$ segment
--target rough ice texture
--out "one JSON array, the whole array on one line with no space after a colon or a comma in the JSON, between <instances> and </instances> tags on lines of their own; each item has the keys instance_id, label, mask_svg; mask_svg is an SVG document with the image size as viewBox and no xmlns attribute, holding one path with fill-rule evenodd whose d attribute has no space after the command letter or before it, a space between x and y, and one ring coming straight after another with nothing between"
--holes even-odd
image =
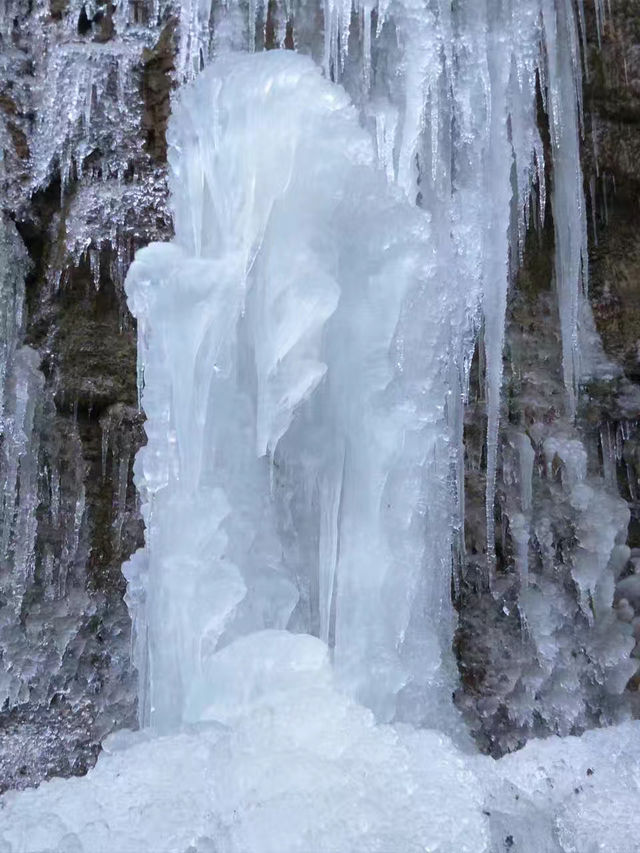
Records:
<instances>
[{"instance_id":1,"label":"rough ice texture","mask_svg":"<svg viewBox=\"0 0 640 853\"><path fill-rule=\"evenodd\" d=\"M173 118L170 140L176 239L141 250L126 280L130 305L139 322L140 383L149 440L137 461L148 545L126 568L142 685L141 719L153 726L115 772L125 787L146 767L162 766L156 784L164 780L177 742L184 800L168 809L162 786L128 815L95 812L93 784L112 786L109 754L77 792L56 784L6 801L10 850L34 833L31 815L54 814L46 830L61 844L169 844L178 849L272 850L501 849L539 850L539 838L548 835L548 850L575 850L578 818L560 771L558 793L539 804L526 784L531 762L540 765L535 743L504 767L462 752L443 735L411 727L407 722L449 729L464 743L444 696L450 685L449 521L455 509L449 487L452 435L445 408L457 357L472 332L477 300L497 311L483 280L469 279L469 290L443 291L429 256L442 246L426 216L387 180L343 90L323 80L311 62L293 54L219 59L185 90ZM580 445L570 437L534 435L552 472L557 457L567 503L581 513L578 539L582 560L574 566L581 607L606 614L613 600L613 583L606 583L610 556L625 532L629 514L621 500L589 485ZM523 570L519 608L542 662L549 658L550 691L560 691L562 642L553 636L555 599L532 591ZM520 509L525 522L533 500L532 448L519 439ZM615 755L607 754L603 784L594 788L594 800L606 799L619 781ZM554 706L569 728L571 708L562 694ZM607 830L597 826L591 837L605 844ZM607 661L621 652L615 637Z\"/></svg>"},{"instance_id":2,"label":"rough ice texture","mask_svg":"<svg viewBox=\"0 0 640 853\"><path fill-rule=\"evenodd\" d=\"M632 805L638 795L639 729L637 723L626 723L607 729L587 732L581 737L553 738L532 741L519 752L506 756L491 766L495 786L486 803L492 815L494 850L506 849L551 853L596 853L613 850L620 853L632 853L637 850L640 822Z\"/></svg>"},{"instance_id":3,"label":"rough ice texture","mask_svg":"<svg viewBox=\"0 0 640 853\"><path fill-rule=\"evenodd\" d=\"M200 711L198 726L166 737L117 734L106 740L105 754L87 779L50 783L25 796L5 798L0 813L0 837L13 853L75 848L100 853L115 850L165 851L176 850L267 853L357 851L419 851L427 849L479 853L486 848L486 819L481 810L482 797L473 772L448 738L440 734L376 725L372 713L337 691L325 644L316 638L274 630L254 633L229 645L211 662L210 677L215 680L218 701Z\"/></svg>"}]
</instances>

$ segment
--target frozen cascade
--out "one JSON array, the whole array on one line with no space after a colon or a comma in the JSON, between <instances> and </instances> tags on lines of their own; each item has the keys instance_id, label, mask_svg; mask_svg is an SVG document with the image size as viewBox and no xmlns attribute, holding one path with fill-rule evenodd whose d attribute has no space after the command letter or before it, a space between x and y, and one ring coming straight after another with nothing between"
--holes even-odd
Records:
<instances>
[{"instance_id":1,"label":"frozen cascade","mask_svg":"<svg viewBox=\"0 0 640 853\"><path fill-rule=\"evenodd\" d=\"M270 314L275 297L266 287L276 273L278 222L285 202L318 209L318 222L328 215L320 204L296 201L297 136L269 121L270 146L265 152L248 140L261 132L256 114L268 114L272 92L240 110L227 106L231 84L217 71L214 114L203 113L198 86L186 90L171 120L176 247L147 249L129 275L130 305L141 327L139 363L144 374L149 443L138 464L140 490L147 495L148 548L130 568L132 609L143 641L136 658L149 674L143 686L142 719L162 725L181 719L204 643L209 651L254 627L289 627L318 634L331 642L338 673L381 719L438 720L451 689L450 520L454 514L449 465L461 442L460 408L480 310L484 319L488 408L487 549L491 561L506 292L525 232L532 185L544 199L543 154L535 118L536 74L541 73L554 99L555 150L576 152L578 141L577 49L570 38L568 60L561 39L576 29L567 5L510 4L507 16L495 6L425 9L401 3L391 18L378 20L379 47L403 82L401 90L371 84L366 50L360 77L346 61L346 10L332 5L323 54L325 65L360 101L373 86L368 113L375 117L378 162L423 213L412 214L421 237L407 253L424 283L402 286L383 310L390 326L366 327L370 335L344 352L339 330L362 310L334 270L313 295L298 293L294 282L278 284L292 317ZM217 617L207 612L196 629L191 606L173 607L190 594L204 603L203 586L214 581L199 559L201 581L177 588L164 543L173 522L164 520L165 486L174 479L197 502L197 488L214 489L220 533L214 550L224 559ZM185 264L178 248L202 262L209 257L236 273L216 298L215 323L238 328L236 343L226 344L204 314L181 321L184 335L192 342L188 353L157 340L155 313L168 310L142 282L154 279L152 252L166 254L154 266L168 270ZM581 193L563 161L558 163L553 207L569 229L569 245L558 235L561 325L565 333L565 370L572 408L577 330L562 293L577 302L582 279ZM329 362L359 364L378 336L384 353L393 345L396 374L356 383L360 396ZM353 420L343 400L364 412L382 390L389 399L383 407L390 424L375 433L366 418ZM230 460L246 430L258 447L241 478ZM236 419L232 452L219 414L209 423L207 406L219 413L218 392ZM257 162L283 153L293 162L284 175L267 159L271 183L260 184ZM243 419L222 377L230 370L251 413ZM381 149L380 117L397 116L391 153ZM256 545L272 576L253 581ZM228 24L226 48L236 47L245 29ZM320 264L326 271L340 261L340 244L333 235L327 247L337 258ZM399 60L384 30L394 24L403 52ZM298 216L295 241L319 227ZM345 193L342 171L335 169L335 194ZM420 303L431 308L412 329ZM235 131L215 116L236 117ZM176 655L174 637L183 637L187 645ZM256 506L246 507L246 489L253 493ZM389 250L372 268L391 262ZM296 266L310 263L301 249ZM144 607L135 600L134 588L146 599ZM369 144L360 132L361 157ZM355 453L354 434L365 448ZM321 131L315 144L328 145Z\"/></svg>"},{"instance_id":2,"label":"frozen cascade","mask_svg":"<svg viewBox=\"0 0 640 853\"><path fill-rule=\"evenodd\" d=\"M638 794L636 725L540 743L496 763L473 752L449 701L455 680L450 582L454 524L464 513L460 472L461 414L477 332L484 331L488 412L487 529L491 558L506 296L533 206L544 210L544 168L535 115L536 77L548 88L555 170L556 274L569 411L582 373L578 351L585 230L579 161L578 36L569 2L544 0L368 4L327 3L323 45L303 5L249 3L248 26L244 6L182 4L179 73L190 82L175 100L169 131L174 240L140 250L126 280L129 304L138 321L140 389L148 442L135 461L146 526L146 546L125 566L141 689L141 732L110 735L98 765L85 779L58 780L0 800L0 850L7 853L129 850L198 853L492 851L509 848L526 853L584 851L586 844L632 853L640 831L633 804ZM551 435L542 448L550 471L560 463L567 500L583 519L574 576L615 692L629 675L630 626L610 627L615 558L629 518L617 497L592 487L579 441ZM557 715L572 715L564 696L572 672L557 667L552 596L527 586L534 450L527 435L515 438L519 479L521 610L547 671L532 675L522 702L528 706L545 676L556 678ZM68 92L69 135L43 141L42 165L60 157L66 175L83 153L83 114L100 106L107 65L130 61L96 47ZM292 52L236 53L266 41L268 14L276 16L275 44L294 43L324 65L330 83L310 58ZM28 435L28 412L38 393L14 394L5 382L7 405ZM615 825L592 817L621 802L627 808ZM68 547L77 548L85 508L81 495ZM118 506L126 500L125 464L118 466ZM110 455L110 424L104 421L103 469ZM91 243L80 207L79 247ZM52 511L58 473L51 471ZM109 185L116 207L121 187Z\"/></svg>"}]
</instances>

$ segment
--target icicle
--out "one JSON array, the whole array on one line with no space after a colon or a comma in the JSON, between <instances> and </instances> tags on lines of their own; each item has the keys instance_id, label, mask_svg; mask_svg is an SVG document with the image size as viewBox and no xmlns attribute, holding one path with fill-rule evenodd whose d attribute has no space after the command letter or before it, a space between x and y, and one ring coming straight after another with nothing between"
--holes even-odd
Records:
<instances>
[{"instance_id":1,"label":"icicle","mask_svg":"<svg viewBox=\"0 0 640 853\"><path fill-rule=\"evenodd\" d=\"M554 176L554 186L552 197L556 243L555 264L555 281L558 297L562 343L564 380L568 398L569 416L574 417L580 374L578 328L579 308L588 274L587 265L587 239L585 207L580 161L579 136L581 101L577 38L570 2L560 2L557 7L549 0L543 0L544 33L547 59L547 84L549 88L548 112L550 123Z\"/></svg>"},{"instance_id":2,"label":"icicle","mask_svg":"<svg viewBox=\"0 0 640 853\"><path fill-rule=\"evenodd\" d=\"M519 433L517 439L517 445L519 465L520 500L522 513L530 513L532 506L532 494L533 472L535 457L535 453L529 437L526 433Z\"/></svg>"},{"instance_id":3,"label":"icicle","mask_svg":"<svg viewBox=\"0 0 640 853\"><path fill-rule=\"evenodd\" d=\"M343 486L345 464L344 451L333 473L333 477L322 485L320 497L320 530L319 553L320 636L328 644L332 633L331 616L335 598L336 571L338 559L339 527L339 512Z\"/></svg>"},{"instance_id":4,"label":"icicle","mask_svg":"<svg viewBox=\"0 0 640 853\"><path fill-rule=\"evenodd\" d=\"M585 81L589 82L588 53L587 36L584 4L584 0L578 0L577 6L578 8L578 17L579 27L582 39L582 55L584 66Z\"/></svg>"},{"instance_id":5,"label":"icicle","mask_svg":"<svg viewBox=\"0 0 640 853\"><path fill-rule=\"evenodd\" d=\"M67 582L70 570L72 570L78 557L86 509L86 495L83 483L80 487L71 522L65 533L65 539L59 560L58 593L58 598L64 598L67 593Z\"/></svg>"},{"instance_id":6,"label":"icicle","mask_svg":"<svg viewBox=\"0 0 640 853\"><path fill-rule=\"evenodd\" d=\"M596 213L596 175L591 175L589 183L590 197L591 213L593 236L594 244L597 248L598 244L597 222Z\"/></svg>"},{"instance_id":7,"label":"icicle","mask_svg":"<svg viewBox=\"0 0 640 853\"><path fill-rule=\"evenodd\" d=\"M55 526L59 523L60 511L60 475L58 469L54 468L51 472L50 481L50 509L51 523Z\"/></svg>"},{"instance_id":8,"label":"icicle","mask_svg":"<svg viewBox=\"0 0 640 853\"><path fill-rule=\"evenodd\" d=\"M21 347L15 354L9 381L10 404L6 407L11 413L5 420L2 473L3 515L3 535L2 544L3 554L7 553L10 543L13 543L14 569L18 576L29 577L34 569L33 563L37 523L36 510L38 503L37 483L38 471L38 437L34 427L38 402L45 380L39 369L40 357L30 347Z\"/></svg>"},{"instance_id":9,"label":"icicle","mask_svg":"<svg viewBox=\"0 0 640 853\"><path fill-rule=\"evenodd\" d=\"M515 513L510 520L510 531L512 539L515 545L515 562L520 581L520 591L526 590L528 583L528 553L530 537L530 522L523 513Z\"/></svg>"},{"instance_id":10,"label":"icicle","mask_svg":"<svg viewBox=\"0 0 640 853\"><path fill-rule=\"evenodd\" d=\"M398 111L391 103L380 101L372 104L376 133L376 146L379 165L387 175L387 179L392 183L395 179L394 154L395 139L398 125Z\"/></svg>"},{"instance_id":11,"label":"icicle","mask_svg":"<svg viewBox=\"0 0 640 853\"><path fill-rule=\"evenodd\" d=\"M530 530L531 526L533 470L535 459L535 453L529 437L526 433L518 433L515 440L515 445L518 458L518 481L520 488L520 512L513 513L510 519L510 531L512 539L515 544L515 561L520 580L520 588L521 594L528 587ZM523 618L527 619L525 609L522 607Z\"/></svg>"},{"instance_id":12,"label":"icicle","mask_svg":"<svg viewBox=\"0 0 640 853\"><path fill-rule=\"evenodd\" d=\"M600 429L600 438L603 466L604 479L607 486L614 493L618 494L617 479L617 466L616 449L609 422L607 420Z\"/></svg>"},{"instance_id":13,"label":"icicle","mask_svg":"<svg viewBox=\"0 0 640 853\"><path fill-rule=\"evenodd\" d=\"M324 59L324 65L325 73L332 79L339 80L347 56L351 18L352 0L325 0L324 5L325 32Z\"/></svg>"},{"instance_id":14,"label":"icicle","mask_svg":"<svg viewBox=\"0 0 640 853\"><path fill-rule=\"evenodd\" d=\"M485 191L489 204L486 217L483 252L483 283L484 347L486 358L487 445L486 502L487 557L490 578L495 568L495 544L494 509L498 456L498 441L503 371L503 350L505 330L506 303L509 280L509 248L508 237L512 191L511 174L504 165L511 160L512 152L508 137L506 92L511 68L511 55L495 46L490 41L488 45L491 100L488 104L490 126L488 137L488 161L485 166L487 183Z\"/></svg>"},{"instance_id":15,"label":"icicle","mask_svg":"<svg viewBox=\"0 0 640 853\"><path fill-rule=\"evenodd\" d=\"M110 421L107 415L107 417L101 420L101 464L102 478L104 482L106 476L107 464L107 460L109 451L110 435Z\"/></svg>"},{"instance_id":16,"label":"icicle","mask_svg":"<svg viewBox=\"0 0 640 853\"><path fill-rule=\"evenodd\" d=\"M601 51L602 45L602 28L604 13L604 9L603 0L593 0L594 4L598 45L598 47Z\"/></svg>"},{"instance_id":17,"label":"icicle","mask_svg":"<svg viewBox=\"0 0 640 853\"><path fill-rule=\"evenodd\" d=\"M138 413L142 412L142 396L144 388L144 363L138 361L136 372L137 403Z\"/></svg>"},{"instance_id":18,"label":"icicle","mask_svg":"<svg viewBox=\"0 0 640 853\"><path fill-rule=\"evenodd\" d=\"M463 440L464 428L464 408L468 399L470 366L473 355L470 351L464 356L461 373L457 367L452 368L451 390L447 404L447 418L452 438L450 446L450 460L453 497L452 517L454 562L453 567L453 582L456 595L460 593L460 583L465 555L465 452Z\"/></svg>"},{"instance_id":19,"label":"icicle","mask_svg":"<svg viewBox=\"0 0 640 853\"><path fill-rule=\"evenodd\" d=\"M587 471L587 453L582 443L578 440L551 436L544 441L543 447L547 468L547 478L553 479L553 467L557 458L561 464L561 477L564 488L568 491L585 480Z\"/></svg>"},{"instance_id":20,"label":"icicle","mask_svg":"<svg viewBox=\"0 0 640 853\"><path fill-rule=\"evenodd\" d=\"M99 248L89 248L89 262L95 288L97 292L100 287L100 252Z\"/></svg>"},{"instance_id":21,"label":"icicle","mask_svg":"<svg viewBox=\"0 0 640 853\"><path fill-rule=\"evenodd\" d=\"M117 476L115 479L116 488L113 500L115 515L112 525L113 533L114 547L117 551L120 547L120 542L122 534L122 528L126 515L128 482L130 465L130 453L121 448L118 459L114 456L114 469L117 461Z\"/></svg>"},{"instance_id":22,"label":"icicle","mask_svg":"<svg viewBox=\"0 0 640 853\"><path fill-rule=\"evenodd\" d=\"M363 33L363 68L364 90L367 95L370 90L371 86L371 40L372 18L372 5L368 2L364 2L361 9L361 25Z\"/></svg>"}]
</instances>

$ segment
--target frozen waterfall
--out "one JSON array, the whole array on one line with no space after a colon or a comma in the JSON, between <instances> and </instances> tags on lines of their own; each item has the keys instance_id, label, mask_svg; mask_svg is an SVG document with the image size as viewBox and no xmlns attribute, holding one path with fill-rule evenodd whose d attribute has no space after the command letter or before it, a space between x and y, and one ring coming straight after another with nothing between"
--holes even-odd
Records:
<instances>
[{"instance_id":1,"label":"frozen waterfall","mask_svg":"<svg viewBox=\"0 0 640 853\"><path fill-rule=\"evenodd\" d=\"M536 79L541 59L540 38L568 13L526 2L510 6L463 4L456 13L400 7L380 33L379 50L396 72L371 76L369 47L361 57L363 77L345 72L345 10L333 9L323 61L366 101L358 112L341 87L324 79L312 62L288 50L253 55L226 52L184 89L173 112L169 134L176 241L141 251L127 279L130 306L139 323L139 366L149 442L137 461L138 487L143 496L148 548L126 568L136 625L140 671L145 672L140 719L162 729L192 717L206 695L208 660L217 650L252 631L273 628L312 633L329 643L339 682L381 719L451 727L450 697L454 684L450 582L454 519L462 517L461 412L478 325L485 324L489 410L487 499L488 535L491 544L506 291L524 233L532 188L543 194L543 153L535 119ZM556 93L561 106L574 77ZM363 46L372 20L365 9Z\"/></svg>"},{"instance_id":2,"label":"frozen waterfall","mask_svg":"<svg viewBox=\"0 0 640 853\"><path fill-rule=\"evenodd\" d=\"M275 628L310 633L329 641L340 682L382 720L430 715L431 698L445 704L454 686L450 646L453 624L449 592L451 551L450 445L447 400L456 355L470 338L476 290L443 291L434 260L435 252L430 222L377 168L374 149L343 89L326 81L312 62L293 52L275 52L221 60L206 69L181 100L172 123L172 186L176 215L176 243L152 245L139 254L126 282L131 307L139 322L139 361L143 374L142 405L149 419L149 444L140 452L138 478L145 497L147 548L128 573L143 565L147 601L135 618L148 634L150 723L161 728L196 717L208 700L208 665L218 649L253 631Z\"/></svg>"},{"instance_id":3,"label":"frozen waterfall","mask_svg":"<svg viewBox=\"0 0 640 853\"><path fill-rule=\"evenodd\" d=\"M488 418L486 491L488 586L493 583L494 511L506 301L528 228L546 207L544 152L537 121L537 99L546 93L553 162L552 206L556 233L555 284L560 314L567 411L574 412L581 374L580 321L586 277L586 230L579 151L581 101L579 35L570 0L460 0L303 4L213 4L185 0L180 12L180 87L174 99L168 134L174 240L140 249L126 279L127 300L138 325L139 390L148 441L135 460L147 542L124 567L134 627L141 731L111 734L96 768L83 779L57 780L0 800L0 853L409 853L435 850L450 853L586 853L598 849L632 853L640 833L632 792L637 792L638 728L632 723L574 738L536 742L497 762L476 753L451 700L457 677L453 654L452 557L463 537L462 415L477 336L483 330ZM544 604L527 591L533 449L524 433L518 443L522 490L517 539L523 615L542 648ZM612 496L580 592L590 597L629 518ZM602 510L576 462L571 497ZM574 459L582 448L559 442L548 453ZM618 822L594 821L611 807L624 810ZM324 31L312 23L322 12Z\"/></svg>"}]
</instances>

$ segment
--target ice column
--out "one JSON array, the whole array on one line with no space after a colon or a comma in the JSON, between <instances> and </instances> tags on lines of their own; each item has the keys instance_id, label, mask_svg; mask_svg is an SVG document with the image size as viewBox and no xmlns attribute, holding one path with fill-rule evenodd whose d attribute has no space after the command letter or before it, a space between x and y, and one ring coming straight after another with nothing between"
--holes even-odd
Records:
<instances>
[{"instance_id":1,"label":"ice column","mask_svg":"<svg viewBox=\"0 0 640 853\"><path fill-rule=\"evenodd\" d=\"M578 333L578 323L583 290L588 278L587 261L587 236L586 213L580 156L580 129L582 118L580 46L575 18L570 0L543 0L542 6L545 37L547 102L550 129L553 166L553 181L552 204L555 233L555 280L562 338L563 374L568 396L569 415L574 415L580 374L580 359Z\"/></svg>"},{"instance_id":2,"label":"ice column","mask_svg":"<svg viewBox=\"0 0 640 853\"><path fill-rule=\"evenodd\" d=\"M346 686L385 719L394 717L398 693L410 708L435 685L448 697L451 689L450 519L449 444L446 411L449 369L444 353L453 348L451 314L459 295L447 296L434 269L432 239L426 216L406 201L377 168L373 148L343 90L325 81L310 61L289 52L219 59L183 92L171 122L171 164L176 233L174 244L155 244L140 252L126 282L130 305L138 320L148 442L136 462L138 486L146 500L147 548L126 570L140 634L149 633L149 718L159 726L172 725L205 700L207 660L232 639L268 626L321 634L333 647L336 667Z\"/></svg>"}]
</instances>

